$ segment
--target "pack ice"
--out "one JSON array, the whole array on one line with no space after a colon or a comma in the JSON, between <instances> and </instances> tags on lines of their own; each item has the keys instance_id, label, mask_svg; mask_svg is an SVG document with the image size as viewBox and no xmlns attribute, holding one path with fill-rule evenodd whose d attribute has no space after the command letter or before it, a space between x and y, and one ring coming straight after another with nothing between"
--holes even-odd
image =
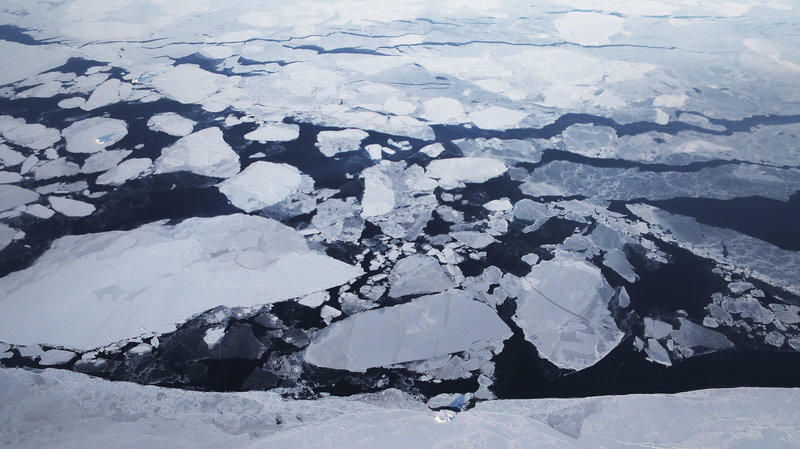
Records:
<instances>
[{"instance_id":1,"label":"pack ice","mask_svg":"<svg viewBox=\"0 0 800 449\"><path fill-rule=\"evenodd\" d=\"M130 231L116 231L59 238L33 266L0 279L0 341L26 345L41 343L84 350L95 348L150 332L163 333L194 315L219 305L248 307L289 299L342 284L361 274L361 270L309 249L303 237L292 229L268 218L236 214L211 218L192 218L174 226L167 226L162 222L151 223Z\"/></svg>"}]
</instances>

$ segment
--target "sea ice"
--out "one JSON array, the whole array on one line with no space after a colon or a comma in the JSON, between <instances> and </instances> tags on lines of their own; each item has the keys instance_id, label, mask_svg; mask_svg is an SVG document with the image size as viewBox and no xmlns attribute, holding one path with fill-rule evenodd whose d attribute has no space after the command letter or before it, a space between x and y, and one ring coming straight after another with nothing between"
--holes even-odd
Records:
<instances>
[{"instance_id":1,"label":"sea ice","mask_svg":"<svg viewBox=\"0 0 800 449\"><path fill-rule=\"evenodd\" d=\"M0 143L0 162L7 166L15 166L21 163L25 160L25 156L18 152L11 149L6 145Z\"/></svg>"},{"instance_id":2,"label":"sea ice","mask_svg":"<svg viewBox=\"0 0 800 449\"><path fill-rule=\"evenodd\" d=\"M463 157L459 158L437 159L430 162L426 169L426 174L430 177L438 180L439 184L446 189L452 189L464 185L461 183L482 183L503 174L508 170L505 164L501 160L492 158L472 157Z\"/></svg>"},{"instance_id":3,"label":"sea ice","mask_svg":"<svg viewBox=\"0 0 800 449\"><path fill-rule=\"evenodd\" d=\"M97 209L91 204L84 202L67 198L55 196L50 196L48 199L51 206L55 211L69 217L82 217L90 215Z\"/></svg>"},{"instance_id":4,"label":"sea ice","mask_svg":"<svg viewBox=\"0 0 800 449\"><path fill-rule=\"evenodd\" d=\"M240 173L218 184L218 188L229 200L235 206L247 212L252 212L280 202L296 192L302 180L299 170L293 166L286 164L281 164L257 160Z\"/></svg>"},{"instance_id":5,"label":"sea ice","mask_svg":"<svg viewBox=\"0 0 800 449\"><path fill-rule=\"evenodd\" d=\"M491 106L471 113L470 112L468 120L472 122L477 127L483 129L505 129L516 125L529 114L519 110L513 110L495 106Z\"/></svg>"},{"instance_id":6,"label":"sea ice","mask_svg":"<svg viewBox=\"0 0 800 449\"><path fill-rule=\"evenodd\" d=\"M282 142L296 140L299 136L299 126L294 124L274 123L267 123L261 125L255 130L244 135L244 139L262 142Z\"/></svg>"},{"instance_id":7,"label":"sea ice","mask_svg":"<svg viewBox=\"0 0 800 449\"><path fill-rule=\"evenodd\" d=\"M129 150L111 150L109 151L100 151L87 158L84 162L80 170L80 173L87 174L109 170L117 165L124 159L130 155L133 152Z\"/></svg>"},{"instance_id":8,"label":"sea ice","mask_svg":"<svg viewBox=\"0 0 800 449\"><path fill-rule=\"evenodd\" d=\"M525 279L528 285L519 293L517 310L514 319L524 331L525 338L533 343L542 356L559 367L579 370L593 365L618 345L624 335L617 327L608 310L608 303L615 291L606 282L598 268L585 261L568 259L564 256L536 264Z\"/></svg>"},{"instance_id":9,"label":"sea ice","mask_svg":"<svg viewBox=\"0 0 800 449\"><path fill-rule=\"evenodd\" d=\"M0 341L18 344L44 343L82 350L89 350L146 333L166 333L191 316L219 305L234 307L250 307L297 297L339 285L361 274L360 269L308 249L305 239L294 230L267 218L237 214L210 218L191 218L171 227L159 221L130 231L117 231L61 237L31 267L0 279Z\"/></svg>"},{"instance_id":10,"label":"sea ice","mask_svg":"<svg viewBox=\"0 0 800 449\"><path fill-rule=\"evenodd\" d=\"M58 130L46 127L37 123L27 123L23 118L16 118L6 115L0 116L0 134L8 141L20 146L27 147L36 150L42 150L51 146L61 140L61 135Z\"/></svg>"},{"instance_id":11,"label":"sea ice","mask_svg":"<svg viewBox=\"0 0 800 449\"><path fill-rule=\"evenodd\" d=\"M411 255L398 261L390 273L390 287L389 295L396 298L408 295L435 293L443 291L453 287L454 283L445 273L437 261L432 257L424 255Z\"/></svg>"},{"instance_id":12,"label":"sea ice","mask_svg":"<svg viewBox=\"0 0 800 449\"><path fill-rule=\"evenodd\" d=\"M361 372L374 367L388 366L400 363L429 359L467 350L473 347L489 347L499 351L504 340L511 336L512 332L491 308L482 303L475 301L469 293L457 290L451 290L446 292L418 298L408 303L396 306L362 312L330 325L315 337L305 353L304 361L315 366Z\"/></svg>"},{"instance_id":13,"label":"sea ice","mask_svg":"<svg viewBox=\"0 0 800 449\"><path fill-rule=\"evenodd\" d=\"M109 79L95 89L85 103L80 106L81 109L89 111L122 101L129 97L133 91L132 85L121 81L117 79Z\"/></svg>"},{"instance_id":14,"label":"sea ice","mask_svg":"<svg viewBox=\"0 0 800 449\"><path fill-rule=\"evenodd\" d=\"M13 185L0 184L0 212L15 208L38 200L39 195L35 192Z\"/></svg>"},{"instance_id":15,"label":"sea ice","mask_svg":"<svg viewBox=\"0 0 800 449\"><path fill-rule=\"evenodd\" d=\"M490 235L486 233L475 231L456 231L449 234L459 241L472 248L479 249L484 248L496 240Z\"/></svg>"},{"instance_id":16,"label":"sea ice","mask_svg":"<svg viewBox=\"0 0 800 449\"><path fill-rule=\"evenodd\" d=\"M377 167L370 167L363 171L365 187L362 203L362 211L361 216L365 218L373 217L386 214L393 209L395 202L392 180Z\"/></svg>"},{"instance_id":17,"label":"sea ice","mask_svg":"<svg viewBox=\"0 0 800 449\"><path fill-rule=\"evenodd\" d=\"M162 150L162 154L155 162L155 173L162 173L187 171L206 176L221 178L228 178L239 173L240 167L239 157L225 141L221 130L216 127L209 127L182 138L173 145Z\"/></svg>"},{"instance_id":18,"label":"sea ice","mask_svg":"<svg viewBox=\"0 0 800 449\"><path fill-rule=\"evenodd\" d=\"M125 121L116 119L99 117L92 117L74 123L61 132L66 140L66 151L73 153L95 153L101 151L118 142L127 135L127 125Z\"/></svg>"},{"instance_id":19,"label":"sea ice","mask_svg":"<svg viewBox=\"0 0 800 449\"><path fill-rule=\"evenodd\" d=\"M180 137L184 137L191 134L197 122L194 121L181 116L173 112L165 112L153 116L148 120L147 125L149 129L158 132L163 132L170 135Z\"/></svg>"},{"instance_id":20,"label":"sea ice","mask_svg":"<svg viewBox=\"0 0 800 449\"><path fill-rule=\"evenodd\" d=\"M359 129L346 129L337 131L320 131L317 138L317 146L322 153L327 157L331 157L342 152L356 151L360 149L361 141L368 137L368 133Z\"/></svg>"},{"instance_id":21,"label":"sea ice","mask_svg":"<svg viewBox=\"0 0 800 449\"><path fill-rule=\"evenodd\" d=\"M75 357L75 353L68 351L61 350L55 349L51 349L53 350L44 351L38 363L43 366L50 366L63 364L69 361Z\"/></svg>"},{"instance_id":22,"label":"sea ice","mask_svg":"<svg viewBox=\"0 0 800 449\"><path fill-rule=\"evenodd\" d=\"M564 14L555 20L555 27L559 33L565 40L583 45L591 46L609 44L609 38L622 30L624 22L624 18L614 15L603 14L592 12L583 12L575 11Z\"/></svg>"},{"instance_id":23,"label":"sea ice","mask_svg":"<svg viewBox=\"0 0 800 449\"><path fill-rule=\"evenodd\" d=\"M57 159L38 164L32 169L35 180L42 180L60 177L72 176L78 174L80 167L76 164L72 162L68 162L65 158L59 158Z\"/></svg>"},{"instance_id":24,"label":"sea ice","mask_svg":"<svg viewBox=\"0 0 800 449\"><path fill-rule=\"evenodd\" d=\"M112 185L117 186L123 184L129 180L134 179L138 177L149 170L152 165L152 161L147 158L134 158L125 161L105 172L97 177L96 182L99 185Z\"/></svg>"}]
</instances>

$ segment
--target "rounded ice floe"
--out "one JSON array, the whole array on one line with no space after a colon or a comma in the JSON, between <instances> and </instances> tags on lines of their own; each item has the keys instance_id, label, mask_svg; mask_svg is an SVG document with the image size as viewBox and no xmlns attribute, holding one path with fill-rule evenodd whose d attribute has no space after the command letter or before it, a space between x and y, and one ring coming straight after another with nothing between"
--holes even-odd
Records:
<instances>
[{"instance_id":1,"label":"rounded ice floe","mask_svg":"<svg viewBox=\"0 0 800 449\"><path fill-rule=\"evenodd\" d=\"M250 307L298 297L340 285L361 274L360 269L309 249L302 235L290 228L267 218L236 214L211 218L192 218L172 227L158 221L130 231L116 231L59 238L30 268L0 278L0 341L16 344L45 344L88 350L147 333L164 333L194 315L220 305L231 307Z\"/></svg>"},{"instance_id":2,"label":"rounded ice floe","mask_svg":"<svg viewBox=\"0 0 800 449\"><path fill-rule=\"evenodd\" d=\"M173 112L167 112L152 116L147 123L148 128L157 132L163 132L172 136L183 137L191 134L196 124L195 121L185 118Z\"/></svg>"},{"instance_id":3,"label":"rounded ice floe","mask_svg":"<svg viewBox=\"0 0 800 449\"><path fill-rule=\"evenodd\" d=\"M62 197L54 196L50 196L48 199L53 210L69 217L82 217L90 215L97 209L91 204L80 201Z\"/></svg>"},{"instance_id":4,"label":"rounded ice floe","mask_svg":"<svg viewBox=\"0 0 800 449\"><path fill-rule=\"evenodd\" d=\"M18 152L11 149L6 145L0 143L0 161L7 166L15 166L21 163L25 160L25 156Z\"/></svg>"},{"instance_id":5,"label":"rounded ice floe","mask_svg":"<svg viewBox=\"0 0 800 449\"><path fill-rule=\"evenodd\" d=\"M299 136L299 126L294 124L274 123L260 125L258 129L244 135L244 139L262 142L278 142L291 141L297 139Z\"/></svg>"},{"instance_id":6,"label":"rounded ice floe","mask_svg":"<svg viewBox=\"0 0 800 449\"><path fill-rule=\"evenodd\" d=\"M61 135L58 130L46 127L37 123L28 123L23 119L5 115L0 117L0 134L8 141L20 146L27 147L36 150L41 150L49 147L53 145L61 139Z\"/></svg>"},{"instance_id":7,"label":"rounded ice floe","mask_svg":"<svg viewBox=\"0 0 800 449\"><path fill-rule=\"evenodd\" d=\"M0 184L0 212L16 208L16 207L31 203L38 200L39 194L33 191L13 185Z\"/></svg>"},{"instance_id":8,"label":"rounded ice floe","mask_svg":"<svg viewBox=\"0 0 800 449\"><path fill-rule=\"evenodd\" d=\"M342 152L356 151L360 149L360 145L363 140L368 137L368 133L359 129L346 129L337 131L323 131L319 132L316 145L323 154L327 157L331 157Z\"/></svg>"},{"instance_id":9,"label":"rounded ice floe","mask_svg":"<svg viewBox=\"0 0 800 449\"><path fill-rule=\"evenodd\" d=\"M359 372L372 368L429 359L467 350L473 347L485 348L490 345L499 351L504 340L511 336L512 332L490 307L473 299L469 293L457 289L446 292L418 298L406 304L359 313L329 326L316 336L306 351L304 358L305 362L321 367Z\"/></svg>"},{"instance_id":10,"label":"rounded ice floe","mask_svg":"<svg viewBox=\"0 0 800 449\"><path fill-rule=\"evenodd\" d=\"M618 345L624 335L617 327L608 309L608 302L614 294L614 289L610 287L597 267L583 260L556 257L549 261L544 261L534 266L524 281L524 288L518 297L516 313L513 318L522 329L527 340L534 344L542 356L559 367L576 370L584 369L596 363Z\"/></svg>"},{"instance_id":11,"label":"rounded ice floe","mask_svg":"<svg viewBox=\"0 0 800 449\"><path fill-rule=\"evenodd\" d=\"M67 98L63 100L59 101L58 106L63 109L72 109L81 107L86 101L86 99L79 97L70 97L72 98Z\"/></svg>"},{"instance_id":12,"label":"rounded ice floe","mask_svg":"<svg viewBox=\"0 0 800 449\"><path fill-rule=\"evenodd\" d=\"M205 176L223 178L228 178L238 173L240 169L239 157L225 141L221 130L216 127L209 127L182 138L173 145L162 150L162 154L155 162L155 173L162 173L186 171Z\"/></svg>"},{"instance_id":13,"label":"rounded ice floe","mask_svg":"<svg viewBox=\"0 0 800 449\"><path fill-rule=\"evenodd\" d=\"M66 151L73 153L96 153L118 142L128 134L126 121L110 118L94 117L76 122L64 129L62 133L66 141Z\"/></svg>"},{"instance_id":14,"label":"rounded ice floe","mask_svg":"<svg viewBox=\"0 0 800 449\"><path fill-rule=\"evenodd\" d=\"M99 176L95 182L99 185L121 185L127 181L138 177L150 169L152 165L152 161L147 158L136 158L127 160L117 166L110 169Z\"/></svg>"},{"instance_id":15,"label":"rounded ice floe","mask_svg":"<svg viewBox=\"0 0 800 449\"><path fill-rule=\"evenodd\" d=\"M258 161L253 163L237 175L219 184L218 188L229 200L235 206L247 212L252 212L280 202L296 192L302 181L301 172L296 168L287 164L281 164L263 161Z\"/></svg>"},{"instance_id":16,"label":"rounded ice floe","mask_svg":"<svg viewBox=\"0 0 800 449\"><path fill-rule=\"evenodd\" d=\"M464 157L460 158L439 159L431 161L426 170L427 175L432 178L437 179L439 183L443 188L448 189L457 188L463 183L482 183L505 173L508 169L503 161L498 159L482 157Z\"/></svg>"}]
</instances>

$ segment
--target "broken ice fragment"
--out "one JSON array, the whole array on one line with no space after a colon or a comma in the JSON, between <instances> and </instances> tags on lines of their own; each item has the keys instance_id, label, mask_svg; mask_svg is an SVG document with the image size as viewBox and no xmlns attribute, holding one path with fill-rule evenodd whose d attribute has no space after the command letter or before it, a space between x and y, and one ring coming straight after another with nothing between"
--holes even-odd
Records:
<instances>
[{"instance_id":1,"label":"broken ice fragment","mask_svg":"<svg viewBox=\"0 0 800 449\"><path fill-rule=\"evenodd\" d=\"M39 195L35 192L13 185L0 184L0 212L18 207L38 200Z\"/></svg>"},{"instance_id":2,"label":"broken ice fragment","mask_svg":"<svg viewBox=\"0 0 800 449\"><path fill-rule=\"evenodd\" d=\"M479 249L484 248L495 241L491 235L485 233L474 231L458 231L456 232L451 232L450 235L459 241L472 248Z\"/></svg>"},{"instance_id":3,"label":"broken ice fragment","mask_svg":"<svg viewBox=\"0 0 800 449\"><path fill-rule=\"evenodd\" d=\"M672 364L671 360L667 351L656 339L650 338L647 342L646 352L649 358L655 362L662 364L662 365L671 366Z\"/></svg>"},{"instance_id":4,"label":"broken ice fragment","mask_svg":"<svg viewBox=\"0 0 800 449\"><path fill-rule=\"evenodd\" d=\"M115 119L98 117L94 117L75 122L61 132L66 140L66 151L73 153L95 153L103 150L121 140L128 134L127 125L125 121Z\"/></svg>"},{"instance_id":5,"label":"broken ice fragment","mask_svg":"<svg viewBox=\"0 0 800 449\"><path fill-rule=\"evenodd\" d=\"M69 217L82 217L90 215L95 211L95 207L91 204L80 201L62 197L55 196L51 196L47 198L53 210Z\"/></svg>"},{"instance_id":6,"label":"broken ice fragment","mask_svg":"<svg viewBox=\"0 0 800 449\"><path fill-rule=\"evenodd\" d=\"M167 112L152 116L147 123L148 128L157 132L163 132L170 135L180 137L188 136L193 130L196 123L195 121L185 118L173 112Z\"/></svg>"},{"instance_id":7,"label":"broken ice fragment","mask_svg":"<svg viewBox=\"0 0 800 449\"><path fill-rule=\"evenodd\" d=\"M460 158L437 159L430 162L426 169L426 174L430 177L436 179L443 188L448 189L458 188L462 183L482 183L505 173L507 168L504 162L498 159L481 157L464 157Z\"/></svg>"},{"instance_id":8,"label":"broken ice fragment","mask_svg":"<svg viewBox=\"0 0 800 449\"><path fill-rule=\"evenodd\" d=\"M390 288L389 295L396 298L408 295L432 293L440 292L453 287L454 283L444 272L437 260L432 257L423 255L412 255L398 261L390 273Z\"/></svg>"},{"instance_id":9,"label":"broken ice fragment","mask_svg":"<svg viewBox=\"0 0 800 449\"><path fill-rule=\"evenodd\" d=\"M282 142L296 140L299 136L299 126L294 124L275 123L261 124L258 129L244 135L244 138L248 140L264 142Z\"/></svg>"},{"instance_id":10,"label":"broken ice fragment","mask_svg":"<svg viewBox=\"0 0 800 449\"><path fill-rule=\"evenodd\" d=\"M280 202L296 192L302 180L299 170L293 166L286 164L281 164L263 161L258 161L253 163L240 173L224 181L217 186L233 205L247 212L252 212Z\"/></svg>"},{"instance_id":11,"label":"broken ice fragment","mask_svg":"<svg viewBox=\"0 0 800 449\"><path fill-rule=\"evenodd\" d=\"M239 157L225 141L221 130L216 127L209 127L182 138L173 145L162 150L162 154L155 162L155 173L162 173L187 171L206 176L222 178L228 178L238 173L240 169Z\"/></svg>"},{"instance_id":12,"label":"broken ice fragment","mask_svg":"<svg viewBox=\"0 0 800 449\"><path fill-rule=\"evenodd\" d=\"M361 141L368 137L368 133L359 129L346 129L337 131L323 131L319 132L316 145L322 153L327 157L331 157L339 153L360 150Z\"/></svg>"}]
</instances>

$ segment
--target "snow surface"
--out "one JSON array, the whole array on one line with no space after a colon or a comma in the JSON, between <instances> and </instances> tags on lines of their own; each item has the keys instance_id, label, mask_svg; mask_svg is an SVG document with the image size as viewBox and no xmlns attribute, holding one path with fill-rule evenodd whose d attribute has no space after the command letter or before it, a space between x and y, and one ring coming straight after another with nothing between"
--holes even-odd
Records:
<instances>
[{"instance_id":1,"label":"snow surface","mask_svg":"<svg viewBox=\"0 0 800 449\"><path fill-rule=\"evenodd\" d=\"M185 137L192 133L196 122L172 112L167 112L154 115L148 120L147 125L149 129L158 132L163 132L170 135L180 137Z\"/></svg>"},{"instance_id":2,"label":"snow surface","mask_svg":"<svg viewBox=\"0 0 800 449\"><path fill-rule=\"evenodd\" d=\"M211 218L193 218L171 227L158 222L132 230L62 237L28 269L0 278L0 341L18 344L48 344L87 350L150 332L166 333L193 315L219 305L236 306L253 306L289 299L342 284L361 273L359 269L308 249L303 237L295 231L270 219L243 215L230 215Z\"/></svg>"},{"instance_id":3,"label":"snow surface","mask_svg":"<svg viewBox=\"0 0 800 449\"><path fill-rule=\"evenodd\" d=\"M216 127L209 127L182 138L171 146L163 149L161 155L155 162L155 173L162 173L187 171L201 175L220 178L228 178L238 173L240 169L239 157L225 141L221 130Z\"/></svg>"},{"instance_id":4,"label":"snow surface","mask_svg":"<svg viewBox=\"0 0 800 449\"><path fill-rule=\"evenodd\" d=\"M69 217L82 217L90 215L97 209L91 204L81 201L63 197L55 196L51 196L47 198L51 207L57 212Z\"/></svg>"},{"instance_id":5,"label":"snow surface","mask_svg":"<svg viewBox=\"0 0 800 449\"><path fill-rule=\"evenodd\" d=\"M389 295L397 298L408 295L414 295L441 292L455 286L453 281L446 275L436 259L430 256L422 255L411 255L398 261L389 274L391 285Z\"/></svg>"},{"instance_id":6,"label":"snow surface","mask_svg":"<svg viewBox=\"0 0 800 449\"><path fill-rule=\"evenodd\" d=\"M245 139L262 142L282 142L296 140L299 136L299 126L294 124L275 123L261 124L257 129L244 135Z\"/></svg>"},{"instance_id":7,"label":"snow surface","mask_svg":"<svg viewBox=\"0 0 800 449\"><path fill-rule=\"evenodd\" d=\"M66 151L73 153L95 153L101 151L118 142L127 135L127 125L125 121L116 119L97 117L93 117L73 123L61 132L66 140Z\"/></svg>"},{"instance_id":8,"label":"snow surface","mask_svg":"<svg viewBox=\"0 0 800 449\"><path fill-rule=\"evenodd\" d=\"M796 429L800 414L795 404L800 400L799 389L761 388L718 389L676 394L610 396L578 399L547 399L486 401L467 411L454 414L447 422L436 422L436 412L395 390L352 397L328 397L312 401L283 399L271 392L211 393L115 382L62 370L45 370L39 373L17 369L1 369L0 374L0 432L11 446L21 448L61 447L100 448L141 448L224 447L234 449L326 448L339 445L355 448L438 447L510 448L515 447L557 448L701 448L762 447L786 449L800 445Z\"/></svg>"},{"instance_id":9,"label":"snow surface","mask_svg":"<svg viewBox=\"0 0 800 449\"><path fill-rule=\"evenodd\" d=\"M252 212L280 202L296 192L302 180L299 170L292 165L258 161L250 165L240 173L218 184L218 188L229 200L235 206L247 212Z\"/></svg>"},{"instance_id":10,"label":"snow surface","mask_svg":"<svg viewBox=\"0 0 800 449\"><path fill-rule=\"evenodd\" d=\"M508 170L505 164L500 160L492 158L470 157L457 158L439 159L430 162L426 169L426 174L430 177L438 180L439 184L446 189L453 189L465 183L481 183L501 175Z\"/></svg>"},{"instance_id":11,"label":"snow surface","mask_svg":"<svg viewBox=\"0 0 800 449\"><path fill-rule=\"evenodd\" d=\"M39 196L36 192L12 185L0 184L0 212L18 207L38 200Z\"/></svg>"},{"instance_id":12,"label":"snow surface","mask_svg":"<svg viewBox=\"0 0 800 449\"><path fill-rule=\"evenodd\" d=\"M37 150L41 150L49 147L53 145L61 139L61 135L58 130L46 127L37 123L28 123L23 119L4 115L0 117L0 134L7 140L15 144Z\"/></svg>"},{"instance_id":13,"label":"snow surface","mask_svg":"<svg viewBox=\"0 0 800 449\"><path fill-rule=\"evenodd\" d=\"M129 159L110 169L96 178L96 183L100 185L121 185L130 180L138 177L148 171L152 166L152 160L145 158Z\"/></svg>"},{"instance_id":14,"label":"snow surface","mask_svg":"<svg viewBox=\"0 0 800 449\"><path fill-rule=\"evenodd\" d=\"M502 341L511 336L512 332L489 306L474 300L468 292L451 290L446 292L419 298L401 305L363 312L328 326L316 336L306 351L304 358L305 362L322 367L355 371L364 371L370 368L433 358L488 344L498 350L502 347Z\"/></svg>"},{"instance_id":15,"label":"snow surface","mask_svg":"<svg viewBox=\"0 0 800 449\"><path fill-rule=\"evenodd\" d=\"M364 182L365 186L362 204L363 209L361 215L363 218L373 217L386 214L392 210L395 204L394 192L393 192L391 179L387 176L377 167L371 167L363 170Z\"/></svg>"},{"instance_id":16,"label":"snow surface","mask_svg":"<svg viewBox=\"0 0 800 449\"><path fill-rule=\"evenodd\" d=\"M618 329L608 310L608 303L614 292L602 276L599 269L586 261L573 260L563 256L536 264L525 278L529 283L519 295L517 310L513 320L522 328L527 340L534 344L541 355L559 367L578 370L591 366L608 354L622 340L624 333Z\"/></svg>"},{"instance_id":17,"label":"snow surface","mask_svg":"<svg viewBox=\"0 0 800 449\"><path fill-rule=\"evenodd\" d=\"M360 149L361 141L368 137L368 133L359 129L346 129L337 131L320 131L317 138L317 147L327 158L343 152L356 151Z\"/></svg>"}]
</instances>

